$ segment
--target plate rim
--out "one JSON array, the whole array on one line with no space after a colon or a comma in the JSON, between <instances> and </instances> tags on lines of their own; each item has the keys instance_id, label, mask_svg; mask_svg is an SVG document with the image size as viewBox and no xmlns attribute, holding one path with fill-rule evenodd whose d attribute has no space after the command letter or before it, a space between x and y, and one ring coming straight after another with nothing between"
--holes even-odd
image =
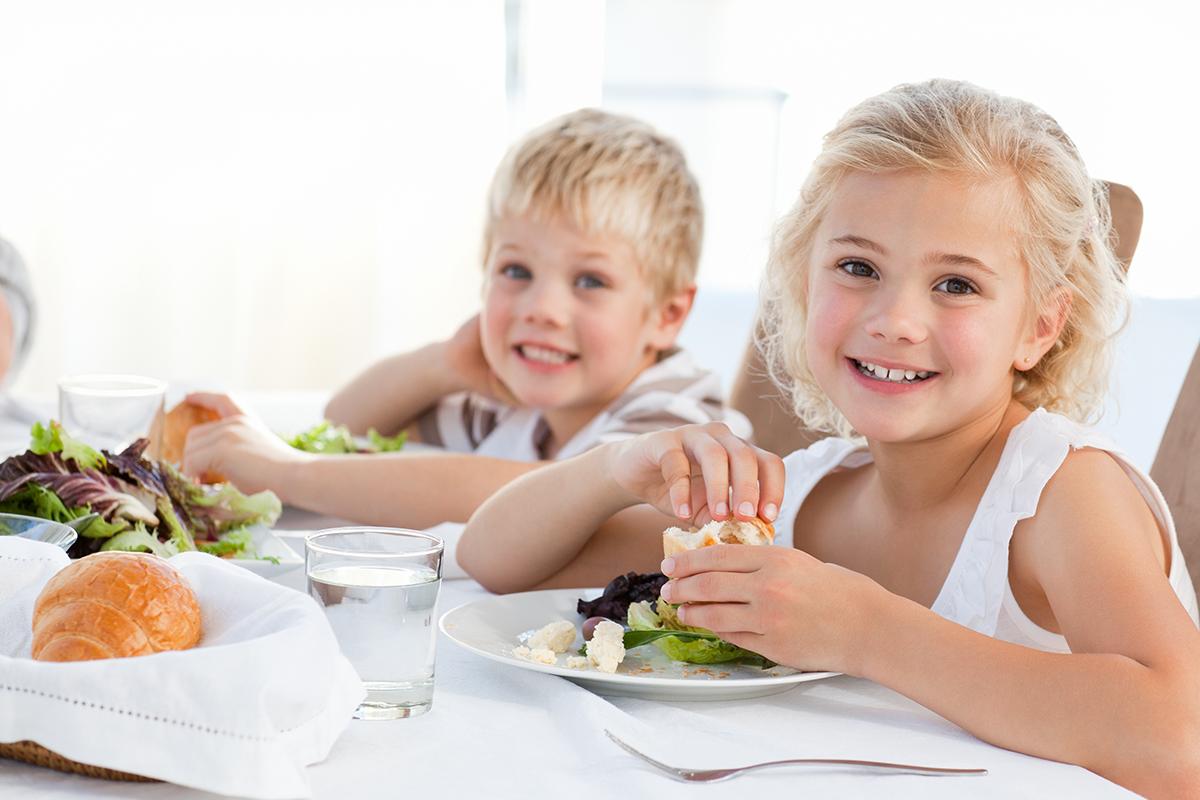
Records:
<instances>
[{"instance_id":1,"label":"plate rim","mask_svg":"<svg viewBox=\"0 0 1200 800\"><path fill-rule=\"evenodd\" d=\"M589 680L603 683L678 689L694 689L699 693L721 690L726 692L743 688L750 689L801 683L836 676L843 673L822 671L798 671L789 675L740 678L734 681L715 679L694 679L600 672L596 670L580 670L534 662L488 652L466 642L447 629L446 625L451 616L471 606L522 596L545 594L603 592L602 587L547 589L488 596L464 602L441 614L438 625L440 631L458 646L495 662L574 680ZM713 686L713 691L696 687Z\"/></svg>"}]
</instances>

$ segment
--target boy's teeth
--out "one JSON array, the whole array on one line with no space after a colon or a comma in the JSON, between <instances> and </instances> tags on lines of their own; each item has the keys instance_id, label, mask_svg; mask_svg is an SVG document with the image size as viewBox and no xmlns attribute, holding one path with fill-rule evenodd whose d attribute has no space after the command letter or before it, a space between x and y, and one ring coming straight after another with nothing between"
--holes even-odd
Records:
<instances>
[{"instance_id":1,"label":"boy's teeth","mask_svg":"<svg viewBox=\"0 0 1200 800\"><path fill-rule=\"evenodd\" d=\"M523 345L521 349L522 354L529 359L546 363L557 364L562 364L567 362L570 358L568 354L557 351L530 345Z\"/></svg>"},{"instance_id":2,"label":"boy's teeth","mask_svg":"<svg viewBox=\"0 0 1200 800\"><path fill-rule=\"evenodd\" d=\"M925 371L891 369L878 365L860 361L855 361L860 370L880 380L885 380L891 382L912 382L929 377L932 373Z\"/></svg>"}]
</instances>

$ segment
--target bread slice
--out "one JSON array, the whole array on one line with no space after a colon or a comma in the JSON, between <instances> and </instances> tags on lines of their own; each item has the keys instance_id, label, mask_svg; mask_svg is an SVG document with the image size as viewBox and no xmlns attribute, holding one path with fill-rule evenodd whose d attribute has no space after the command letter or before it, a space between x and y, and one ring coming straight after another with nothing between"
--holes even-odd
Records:
<instances>
[{"instance_id":1,"label":"bread slice","mask_svg":"<svg viewBox=\"0 0 1200 800\"><path fill-rule=\"evenodd\" d=\"M685 531L677 527L668 528L663 535L664 556L668 557L680 552L718 544L772 545L774 534L773 525L758 518L746 521L731 518L724 521L712 521L698 529Z\"/></svg>"}]
</instances>

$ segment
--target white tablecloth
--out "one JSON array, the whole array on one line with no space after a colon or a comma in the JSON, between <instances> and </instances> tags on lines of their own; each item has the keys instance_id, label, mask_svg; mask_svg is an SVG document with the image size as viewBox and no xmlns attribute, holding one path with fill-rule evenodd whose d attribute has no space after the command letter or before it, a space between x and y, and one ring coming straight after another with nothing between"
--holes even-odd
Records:
<instances>
[{"instance_id":1,"label":"white tablecloth","mask_svg":"<svg viewBox=\"0 0 1200 800\"><path fill-rule=\"evenodd\" d=\"M761 796L830 798L875 796L901 798L1131 797L1130 793L1081 768L1021 755L985 744L930 711L881 686L859 679L840 677L806 684L783 694L743 701L674 703L600 697L561 678L497 664L469 654L441 636L438 644L434 706L427 715L409 720L352 723L325 762L309 769L318 800L545 796L590 798ZM604 727L637 734L657 747L651 754L690 767L717 767L776 757L846 757L956 767L985 767L991 774L981 778L936 778L876 775L812 769L752 773L733 782L705 787L674 782L618 749L602 735ZM187 800L212 796L166 784L118 784L69 775L0 759L0 798L108 797ZM443 581L439 613L487 595L471 580ZM335 522L289 509L279 528L315 529ZM303 590L304 573L301 567L279 576L278 581Z\"/></svg>"}]
</instances>

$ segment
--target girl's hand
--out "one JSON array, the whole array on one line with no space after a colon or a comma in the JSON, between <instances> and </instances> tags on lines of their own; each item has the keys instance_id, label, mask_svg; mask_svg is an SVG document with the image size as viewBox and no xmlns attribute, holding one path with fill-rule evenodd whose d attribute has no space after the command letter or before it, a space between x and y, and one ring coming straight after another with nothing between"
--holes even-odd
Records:
<instances>
[{"instance_id":1,"label":"girl's hand","mask_svg":"<svg viewBox=\"0 0 1200 800\"><path fill-rule=\"evenodd\" d=\"M221 416L220 420L195 426L188 433L184 451L182 468L185 474L199 476L207 472L221 473L242 492L252 493L268 489L277 492L283 502L288 502L288 473L292 467L310 461L314 456L292 448L258 419L248 415L228 395L201 393L187 395L186 402L213 410Z\"/></svg>"},{"instance_id":2,"label":"girl's hand","mask_svg":"<svg viewBox=\"0 0 1200 800\"><path fill-rule=\"evenodd\" d=\"M491 398L508 405L521 405L518 401L492 370L485 357L482 345L479 314L476 314L464 323L451 338L444 343L447 366L451 372L450 380L453 385Z\"/></svg>"},{"instance_id":3,"label":"girl's hand","mask_svg":"<svg viewBox=\"0 0 1200 800\"><path fill-rule=\"evenodd\" d=\"M663 561L663 572L672 579L663 587L662 598L679 605L679 619L687 625L710 629L727 641L785 665L804 670L824 670L861 674L859 666L873 626L879 623L892 595L866 576L818 560L798 549L773 546L716 545L677 554Z\"/></svg>"},{"instance_id":4,"label":"girl's hand","mask_svg":"<svg viewBox=\"0 0 1200 800\"><path fill-rule=\"evenodd\" d=\"M621 489L643 502L649 503L665 513L701 524L711 519L722 520L729 518L731 507L734 516L740 519L762 518L772 522L777 515L784 487L783 461L776 455L749 445L737 437L722 422L692 425L650 433L612 445L607 472Z\"/></svg>"}]
</instances>

